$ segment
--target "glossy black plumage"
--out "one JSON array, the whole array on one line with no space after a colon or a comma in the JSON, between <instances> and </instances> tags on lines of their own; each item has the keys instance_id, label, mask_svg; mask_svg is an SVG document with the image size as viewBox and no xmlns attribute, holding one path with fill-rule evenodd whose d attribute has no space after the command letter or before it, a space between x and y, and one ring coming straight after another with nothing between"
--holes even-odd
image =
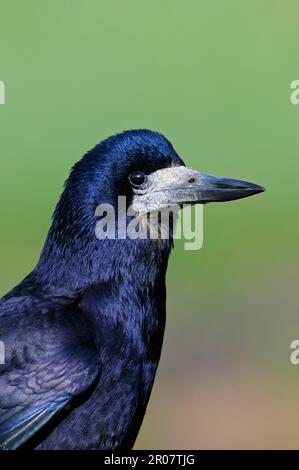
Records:
<instances>
[{"instance_id":1,"label":"glossy black plumage","mask_svg":"<svg viewBox=\"0 0 299 470\"><path fill-rule=\"evenodd\" d=\"M96 206L102 202L116 203L117 196L123 194L131 197L127 176L134 170L141 170L149 173L158 169L183 164L171 145L162 135L149 131L129 131L106 140L85 155L72 171L53 218L53 223L37 266L23 282L0 301L0 338L6 347L6 364L0 367L0 442L3 448L16 448L23 444L29 448L54 449L102 449L131 448L138 432L149 397L160 355L165 321L165 273L172 240L159 242L148 240L98 240L94 234Z\"/></svg>"},{"instance_id":2,"label":"glossy black plumage","mask_svg":"<svg viewBox=\"0 0 299 470\"><path fill-rule=\"evenodd\" d=\"M0 301L0 339L5 344L5 364L0 367L0 445L4 450L22 447L44 449L129 449L133 446L143 418L152 387L160 355L164 332L166 292L165 277L172 239L98 239L95 233L97 220L96 209L99 204L108 203L117 208L117 197L122 195L126 196L128 206L137 199L141 205L145 198L133 191L133 185L151 178L151 186L145 191L146 211L151 207L200 203L237 199L261 192L264 188L243 181L212 177L187 168L165 137L158 133L145 130L125 132L105 140L88 153L74 166L53 216L53 221L37 266L28 277Z\"/></svg>"}]
</instances>

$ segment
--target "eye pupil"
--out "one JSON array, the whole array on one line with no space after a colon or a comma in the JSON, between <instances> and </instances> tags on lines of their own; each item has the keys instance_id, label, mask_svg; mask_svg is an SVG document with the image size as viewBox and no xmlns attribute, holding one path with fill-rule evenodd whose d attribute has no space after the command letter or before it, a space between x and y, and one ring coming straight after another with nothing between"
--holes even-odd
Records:
<instances>
[{"instance_id":1,"label":"eye pupil","mask_svg":"<svg viewBox=\"0 0 299 470\"><path fill-rule=\"evenodd\" d=\"M139 172L133 172L129 177L130 182L135 186L139 186L143 184L145 180L145 175L143 173Z\"/></svg>"}]
</instances>

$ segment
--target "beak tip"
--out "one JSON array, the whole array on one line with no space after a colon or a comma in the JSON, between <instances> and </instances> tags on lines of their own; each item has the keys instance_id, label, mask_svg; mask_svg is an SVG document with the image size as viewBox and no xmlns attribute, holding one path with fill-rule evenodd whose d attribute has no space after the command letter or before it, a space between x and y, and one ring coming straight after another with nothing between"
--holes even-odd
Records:
<instances>
[{"instance_id":1,"label":"beak tip","mask_svg":"<svg viewBox=\"0 0 299 470\"><path fill-rule=\"evenodd\" d=\"M265 192L266 190L266 188L262 186L258 185L255 185L255 188L253 188L253 193L257 194L260 193Z\"/></svg>"}]
</instances>

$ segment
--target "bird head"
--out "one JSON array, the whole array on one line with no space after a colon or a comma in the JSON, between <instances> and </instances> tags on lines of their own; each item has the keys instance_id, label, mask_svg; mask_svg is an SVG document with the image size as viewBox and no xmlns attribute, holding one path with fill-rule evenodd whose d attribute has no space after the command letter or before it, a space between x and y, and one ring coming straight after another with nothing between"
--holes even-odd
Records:
<instances>
[{"instance_id":1,"label":"bird head","mask_svg":"<svg viewBox=\"0 0 299 470\"><path fill-rule=\"evenodd\" d=\"M211 176L186 167L184 162L174 149L172 145L162 134L147 130L132 130L115 135L103 141L84 155L82 159L73 167L53 217L53 222L39 264L44 272L51 273L46 277L55 278L58 263L63 274L60 278L66 280L74 272L87 279L92 275L96 278L100 265L111 271L109 263L115 265L129 260L125 253L143 253L144 258L156 251L164 249L166 260L172 243L159 243L154 249L149 240L139 243L126 243L122 240L98 240L94 232L98 221L96 210L99 205L108 204L114 207L116 214L119 196L125 196L127 207L140 214L147 214L174 206L180 207L185 205L201 204L234 200L254 195L264 190L261 186L251 183L235 179Z\"/></svg>"},{"instance_id":2,"label":"bird head","mask_svg":"<svg viewBox=\"0 0 299 470\"><path fill-rule=\"evenodd\" d=\"M173 204L181 205L190 204L203 204L211 202L223 202L247 197L264 191L264 187L245 181L222 177L212 176L186 167L184 162L174 149L171 143L160 133L147 130L133 130L121 133L106 139L85 155L75 166L67 183L66 190L72 191L74 187L77 193L81 192L82 197L89 200L93 206L106 202L116 205L118 196L126 196L129 205L139 212L144 213L162 209Z\"/></svg>"}]
</instances>

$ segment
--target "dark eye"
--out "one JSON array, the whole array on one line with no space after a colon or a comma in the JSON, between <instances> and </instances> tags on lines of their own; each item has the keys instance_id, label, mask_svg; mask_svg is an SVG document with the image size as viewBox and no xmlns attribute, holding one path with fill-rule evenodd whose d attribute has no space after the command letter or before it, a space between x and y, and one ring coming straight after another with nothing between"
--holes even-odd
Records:
<instances>
[{"instance_id":1,"label":"dark eye","mask_svg":"<svg viewBox=\"0 0 299 470\"><path fill-rule=\"evenodd\" d=\"M136 186L140 186L145 182L146 178L146 177L143 173L139 172L133 172L129 177L129 181L130 181L132 185Z\"/></svg>"}]
</instances>

